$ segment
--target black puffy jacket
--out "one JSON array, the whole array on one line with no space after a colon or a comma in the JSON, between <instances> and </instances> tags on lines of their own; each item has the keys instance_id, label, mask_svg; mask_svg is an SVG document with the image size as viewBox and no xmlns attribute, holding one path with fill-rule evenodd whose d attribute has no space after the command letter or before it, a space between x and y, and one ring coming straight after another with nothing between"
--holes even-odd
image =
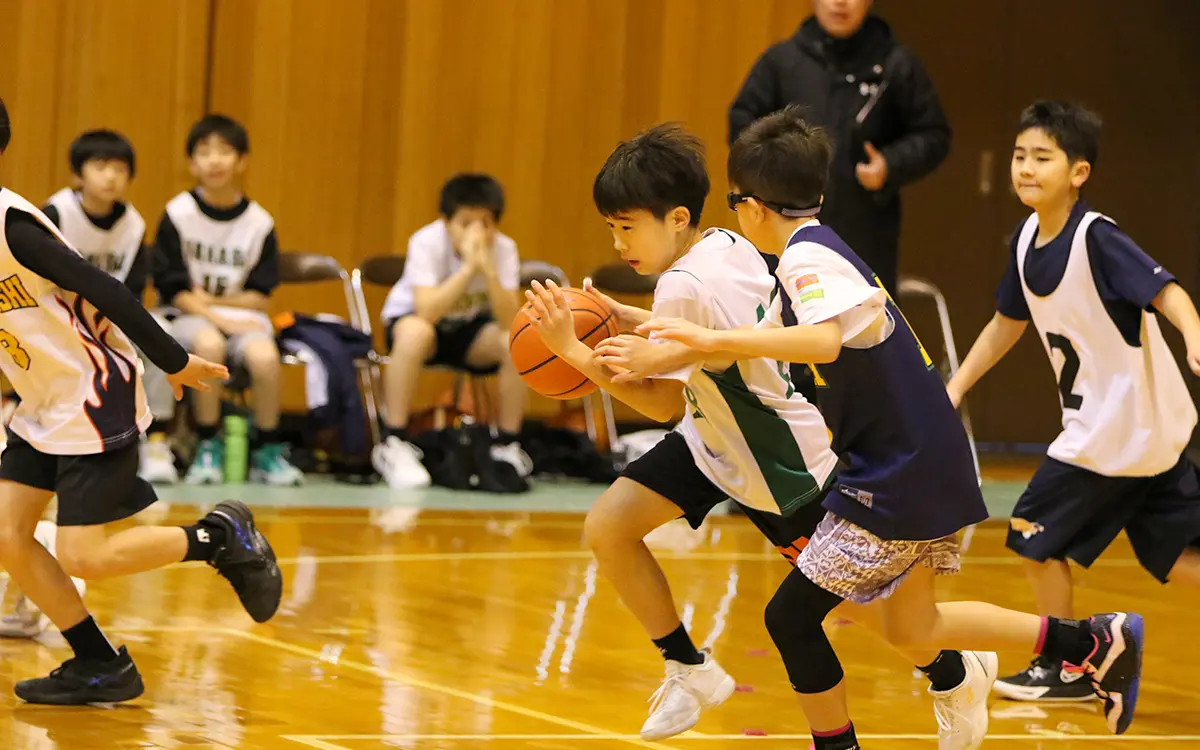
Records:
<instances>
[{"instance_id":1,"label":"black puffy jacket","mask_svg":"<svg viewBox=\"0 0 1200 750\"><path fill-rule=\"evenodd\" d=\"M949 153L951 133L932 82L916 57L895 40L886 22L870 15L855 36L841 40L830 38L811 16L792 38L773 45L756 62L729 110L730 142L751 122L795 102L805 106L812 121L831 131L837 144L820 219L835 230L877 273L891 292L895 294L901 209L899 188L932 172ZM883 153L888 165L887 182L881 191L869 192L856 180L855 165L866 159L861 145L868 141ZM861 125L855 120L866 109Z\"/></svg>"}]
</instances>

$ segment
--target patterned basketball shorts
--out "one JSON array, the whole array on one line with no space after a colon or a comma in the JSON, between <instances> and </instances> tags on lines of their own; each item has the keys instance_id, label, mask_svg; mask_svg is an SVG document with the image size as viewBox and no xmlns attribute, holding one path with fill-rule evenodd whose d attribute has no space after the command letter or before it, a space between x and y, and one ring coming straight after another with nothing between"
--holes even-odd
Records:
<instances>
[{"instance_id":1,"label":"patterned basketball shorts","mask_svg":"<svg viewBox=\"0 0 1200 750\"><path fill-rule=\"evenodd\" d=\"M827 513L796 562L799 570L814 583L848 601L862 605L891 595L911 570L918 565L930 567L939 575L957 573L960 568L958 540L955 535L927 541L886 540L832 513Z\"/></svg>"}]
</instances>

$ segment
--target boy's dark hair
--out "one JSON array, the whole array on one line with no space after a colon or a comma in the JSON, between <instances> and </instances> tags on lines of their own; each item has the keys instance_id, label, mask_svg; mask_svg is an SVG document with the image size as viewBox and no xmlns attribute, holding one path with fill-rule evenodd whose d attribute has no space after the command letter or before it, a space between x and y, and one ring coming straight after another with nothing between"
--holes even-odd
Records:
<instances>
[{"instance_id":1,"label":"boy's dark hair","mask_svg":"<svg viewBox=\"0 0 1200 750\"><path fill-rule=\"evenodd\" d=\"M1053 139L1066 154L1069 162L1073 163L1082 159L1087 161L1094 167L1098 158L1100 133L1103 121L1096 113L1079 104L1058 100L1040 100L1026 107L1021 113L1018 134L1034 128L1040 129Z\"/></svg>"},{"instance_id":2,"label":"boy's dark hair","mask_svg":"<svg viewBox=\"0 0 1200 750\"><path fill-rule=\"evenodd\" d=\"M104 129L86 131L76 138L69 148L68 158L73 174L81 177L83 165L90 160L123 161L128 167L131 178L135 175L135 155L131 143L123 136L115 131Z\"/></svg>"},{"instance_id":3,"label":"boy's dark hair","mask_svg":"<svg viewBox=\"0 0 1200 750\"><path fill-rule=\"evenodd\" d=\"M704 147L700 139L675 123L664 123L650 128L619 144L599 171L593 185L593 200L601 216L610 217L636 210L646 210L659 220L664 219L669 211L681 206L690 212L690 226L695 227L699 225L704 204L710 189L710 183L706 167Z\"/></svg>"},{"instance_id":4,"label":"boy's dark hair","mask_svg":"<svg viewBox=\"0 0 1200 750\"><path fill-rule=\"evenodd\" d=\"M6 107L2 98L0 98L0 152L5 151L10 143L11 135L11 129L9 117Z\"/></svg>"},{"instance_id":5,"label":"boy's dark hair","mask_svg":"<svg viewBox=\"0 0 1200 750\"><path fill-rule=\"evenodd\" d=\"M742 131L731 147L727 165L727 176L731 186L736 186L743 196L753 196L777 211L781 208L799 211L818 207L827 185L829 168L833 154L833 143L826 131L805 119L803 108L794 104L754 122Z\"/></svg>"},{"instance_id":6,"label":"boy's dark hair","mask_svg":"<svg viewBox=\"0 0 1200 750\"><path fill-rule=\"evenodd\" d=\"M503 188L495 178L487 174L479 173L461 173L452 177L443 185L439 200L439 212L447 219L451 219L460 208L483 208L491 211L495 220L499 222L505 210L505 198Z\"/></svg>"},{"instance_id":7,"label":"boy's dark hair","mask_svg":"<svg viewBox=\"0 0 1200 750\"><path fill-rule=\"evenodd\" d=\"M227 116L219 114L208 114L193 125L187 137L186 146L188 158L192 157L199 142L213 135L218 136L227 143L240 155L247 155L250 149L248 133L244 127L237 121Z\"/></svg>"}]
</instances>

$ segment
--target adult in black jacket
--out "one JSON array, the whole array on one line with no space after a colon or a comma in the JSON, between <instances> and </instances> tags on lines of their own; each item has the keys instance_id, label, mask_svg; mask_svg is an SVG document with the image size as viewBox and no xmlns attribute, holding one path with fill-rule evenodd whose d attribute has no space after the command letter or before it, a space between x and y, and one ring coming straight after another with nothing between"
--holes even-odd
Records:
<instances>
[{"instance_id":1,"label":"adult in black jacket","mask_svg":"<svg viewBox=\"0 0 1200 750\"><path fill-rule=\"evenodd\" d=\"M730 142L751 122L795 102L805 106L812 121L826 128L835 137L836 148L821 216L872 268L895 297L901 209L899 189L931 173L949 153L951 133L931 80L915 56L895 40L885 21L867 13L871 0L814 0L814 15L806 20L792 38L773 45L756 62L729 110Z\"/></svg>"}]
</instances>

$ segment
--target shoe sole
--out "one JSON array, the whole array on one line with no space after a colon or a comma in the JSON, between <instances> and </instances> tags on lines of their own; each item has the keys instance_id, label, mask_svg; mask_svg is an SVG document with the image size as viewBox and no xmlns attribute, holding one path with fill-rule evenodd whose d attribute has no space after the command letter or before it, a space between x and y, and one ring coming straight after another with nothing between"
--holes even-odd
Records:
<instances>
[{"instance_id":1,"label":"shoe sole","mask_svg":"<svg viewBox=\"0 0 1200 750\"><path fill-rule=\"evenodd\" d=\"M1113 701L1116 710L1105 715L1109 730L1118 735L1125 733L1133 720L1139 693L1142 664L1142 650L1144 638L1144 622L1142 616L1131 612L1120 625L1119 636L1122 640L1122 650L1106 670L1106 675L1128 653L1134 661L1133 670L1128 686L1114 690L1108 690L1111 700L1114 696L1120 699Z\"/></svg>"},{"instance_id":2,"label":"shoe sole","mask_svg":"<svg viewBox=\"0 0 1200 750\"><path fill-rule=\"evenodd\" d=\"M94 690L87 695L85 701L76 694L72 695L65 694L42 696L23 696L19 684L14 687L14 693L26 703L42 705L77 706L84 705L121 703L136 699L144 693L144 685L140 673L131 685L120 689L100 690Z\"/></svg>"},{"instance_id":3,"label":"shoe sole","mask_svg":"<svg viewBox=\"0 0 1200 750\"><path fill-rule=\"evenodd\" d=\"M713 708L722 704L736 691L736 683L731 676L727 675L709 700L703 703L699 709L682 722L674 725L667 731L662 730L655 732L641 732L639 736L645 741L657 741L669 738L690 730L697 724L704 709Z\"/></svg>"},{"instance_id":4,"label":"shoe sole","mask_svg":"<svg viewBox=\"0 0 1200 750\"><path fill-rule=\"evenodd\" d=\"M264 554L275 565L278 571L277 559L272 546L266 536L258 530L252 511L243 503L239 501L222 501L211 512L220 514L231 520L237 520L247 524L257 533L265 547ZM281 603L283 583L281 570L278 575L278 590L274 592L274 601L269 613L261 619L247 610L248 614L258 623L264 623L270 620L277 612Z\"/></svg>"},{"instance_id":5,"label":"shoe sole","mask_svg":"<svg viewBox=\"0 0 1200 750\"><path fill-rule=\"evenodd\" d=\"M1079 703L1092 701L1099 698L1089 687L1089 692L1085 695L1061 697L1044 697L1045 694L1038 691L1046 691L1052 688L1020 686L1007 683L997 680L992 687L992 692L1006 699L1020 702L1057 703Z\"/></svg>"}]
</instances>

